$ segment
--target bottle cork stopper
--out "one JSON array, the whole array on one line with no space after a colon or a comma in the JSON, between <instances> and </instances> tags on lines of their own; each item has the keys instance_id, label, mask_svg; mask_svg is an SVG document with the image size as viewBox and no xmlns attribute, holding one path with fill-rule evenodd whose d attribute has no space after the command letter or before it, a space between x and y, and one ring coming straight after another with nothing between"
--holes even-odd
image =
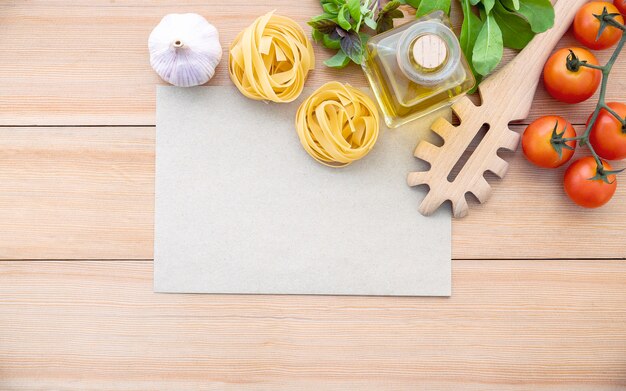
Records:
<instances>
[{"instance_id":1,"label":"bottle cork stopper","mask_svg":"<svg viewBox=\"0 0 626 391\"><path fill-rule=\"evenodd\" d=\"M446 44L442 38L434 34L425 34L418 37L413 44L411 54L415 63L426 71L433 71L441 67L446 62L448 55L448 49Z\"/></svg>"}]
</instances>

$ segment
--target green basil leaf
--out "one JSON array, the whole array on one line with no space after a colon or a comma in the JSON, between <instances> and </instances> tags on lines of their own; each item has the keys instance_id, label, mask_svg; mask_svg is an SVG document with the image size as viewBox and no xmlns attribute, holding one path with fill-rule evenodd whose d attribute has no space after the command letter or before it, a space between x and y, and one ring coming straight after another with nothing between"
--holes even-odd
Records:
<instances>
[{"instance_id":1,"label":"green basil leaf","mask_svg":"<svg viewBox=\"0 0 626 391\"><path fill-rule=\"evenodd\" d=\"M483 25L483 21L472 11L470 0L460 0L464 16L459 39L462 50L476 79L477 85L480 81L481 77L474 68L472 59L473 55L473 50L479 33Z\"/></svg>"},{"instance_id":2,"label":"green basil leaf","mask_svg":"<svg viewBox=\"0 0 626 391\"><path fill-rule=\"evenodd\" d=\"M423 0L419 5L416 12L416 17L420 17L428 14L434 11L441 10L448 14L449 14L451 5L451 0Z\"/></svg>"},{"instance_id":3,"label":"green basil leaf","mask_svg":"<svg viewBox=\"0 0 626 391\"><path fill-rule=\"evenodd\" d=\"M496 0L482 0L482 3L484 7L486 14L489 14L492 10L495 4Z\"/></svg>"},{"instance_id":4,"label":"green basil leaf","mask_svg":"<svg viewBox=\"0 0 626 391\"><path fill-rule=\"evenodd\" d=\"M393 28L393 18L401 18L405 16L402 11L398 9L401 3L397 0L393 0L385 5L382 10L378 13L375 29L377 33L381 33L390 29Z\"/></svg>"},{"instance_id":5,"label":"green basil leaf","mask_svg":"<svg viewBox=\"0 0 626 391\"><path fill-rule=\"evenodd\" d=\"M350 15L355 22L357 23L355 24L360 24L362 17L361 11L360 8L361 4L360 0L347 0L346 4Z\"/></svg>"},{"instance_id":6,"label":"green basil leaf","mask_svg":"<svg viewBox=\"0 0 626 391\"><path fill-rule=\"evenodd\" d=\"M320 42L323 38L324 34L318 30L317 29L313 29L312 32L312 36L315 42Z\"/></svg>"},{"instance_id":7,"label":"green basil leaf","mask_svg":"<svg viewBox=\"0 0 626 391\"><path fill-rule=\"evenodd\" d=\"M379 34L389 30L393 28L394 27L392 18L387 16L385 16L378 19L375 30L377 34Z\"/></svg>"},{"instance_id":8,"label":"green basil leaf","mask_svg":"<svg viewBox=\"0 0 626 391\"><path fill-rule=\"evenodd\" d=\"M385 5L380 12L384 14L390 12L390 11L398 9L400 5L401 4L399 0L392 0Z\"/></svg>"},{"instance_id":9,"label":"green basil leaf","mask_svg":"<svg viewBox=\"0 0 626 391\"><path fill-rule=\"evenodd\" d=\"M502 33L492 14L488 14L485 18L484 24L479 33L472 54L472 61L476 71L480 74L484 76L488 75L501 61L503 53L503 44Z\"/></svg>"},{"instance_id":10,"label":"green basil leaf","mask_svg":"<svg viewBox=\"0 0 626 391\"><path fill-rule=\"evenodd\" d=\"M339 26L345 30L350 30L352 27L350 23L346 14L348 13L347 6L344 4L340 9L337 16L337 19Z\"/></svg>"},{"instance_id":11,"label":"green basil leaf","mask_svg":"<svg viewBox=\"0 0 626 391\"><path fill-rule=\"evenodd\" d=\"M519 0L519 7L518 12L526 18L530 25L534 33L541 33L553 27L554 23L555 14L550 0ZM515 0L501 0L504 6L510 9L515 9Z\"/></svg>"},{"instance_id":12,"label":"green basil leaf","mask_svg":"<svg viewBox=\"0 0 626 391\"><path fill-rule=\"evenodd\" d=\"M519 15L508 10L498 1L495 5L493 12L494 18L502 32L503 43L505 47L516 49L523 49L535 35L528 21Z\"/></svg>"},{"instance_id":13,"label":"green basil leaf","mask_svg":"<svg viewBox=\"0 0 626 391\"><path fill-rule=\"evenodd\" d=\"M346 54L341 51L340 51L332 57L324 61L324 64L329 67L334 68L343 68L349 64L350 60L350 59Z\"/></svg>"},{"instance_id":14,"label":"green basil leaf","mask_svg":"<svg viewBox=\"0 0 626 391\"><path fill-rule=\"evenodd\" d=\"M373 30L376 30L377 28L377 24L375 20L368 16L364 19L364 23L370 28Z\"/></svg>"},{"instance_id":15,"label":"green basil leaf","mask_svg":"<svg viewBox=\"0 0 626 391\"><path fill-rule=\"evenodd\" d=\"M341 48L340 43L340 39L338 38L333 38L328 35L329 34L324 34L322 38L322 42L324 47L331 49L335 49L337 50Z\"/></svg>"},{"instance_id":16,"label":"green basil leaf","mask_svg":"<svg viewBox=\"0 0 626 391\"><path fill-rule=\"evenodd\" d=\"M420 4L423 1L421 0L404 0L403 4L406 4L416 9L419 8ZM430 0L425 0L428 1Z\"/></svg>"},{"instance_id":17,"label":"green basil leaf","mask_svg":"<svg viewBox=\"0 0 626 391\"><path fill-rule=\"evenodd\" d=\"M362 2L360 10L361 10L361 14L365 16L369 16L373 18L374 14L374 9L376 9L377 3L377 2L370 3L370 0L366 0Z\"/></svg>"},{"instance_id":18,"label":"green basil leaf","mask_svg":"<svg viewBox=\"0 0 626 391\"><path fill-rule=\"evenodd\" d=\"M334 19L338 16L337 15L327 14L329 13L324 13L319 15L318 15L310 19L309 24L320 21L328 19L329 20L336 20Z\"/></svg>"},{"instance_id":19,"label":"green basil leaf","mask_svg":"<svg viewBox=\"0 0 626 391\"><path fill-rule=\"evenodd\" d=\"M357 64L361 64L363 60L363 46L360 35L354 31L348 31L345 35L340 38L340 45L341 49L351 60Z\"/></svg>"},{"instance_id":20,"label":"green basil leaf","mask_svg":"<svg viewBox=\"0 0 626 391\"><path fill-rule=\"evenodd\" d=\"M464 16L459 39L460 41L461 47L467 58L470 63L473 48L479 33L483 25L483 21L471 10L470 0L460 0Z\"/></svg>"},{"instance_id":21,"label":"green basil leaf","mask_svg":"<svg viewBox=\"0 0 626 391\"><path fill-rule=\"evenodd\" d=\"M404 17L404 13L400 10L398 9L394 9L392 10L391 10L386 14L390 17L395 19L396 18L402 18Z\"/></svg>"},{"instance_id":22,"label":"green basil leaf","mask_svg":"<svg viewBox=\"0 0 626 391\"><path fill-rule=\"evenodd\" d=\"M324 12L335 15L338 13L339 8L336 4L332 3L327 3L322 5Z\"/></svg>"},{"instance_id":23,"label":"green basil leaf","mask_svg":"<svg viewBox=\"0 0 626 391\"><path fill-rule=\"evenodd\" d=\"M324 34L328 34L334 30L336 29L337 23L330 19L325 19L317 20L311 19L308 23L312 28L319 31Z\"/></svg>"},{"instance_id":24,"label":"green basil leaf","mask_svg":"<svg viewBox=\"0 0 626 391\"><path fill-rule=\"evenodd\" d=\"M513 4L513 8L516 10L519 10L520 6L520 0L512 0Z\"/></svg>"},{"instance_id":25,"label":"green basil leaf","mask_svg":"<svg viewBox=\"0 0 626 391\"><path fill-rule=\"evenodd\" d=\"M475 6L476 5L482 0L470 0L471 5Z\"/></svg>"}]
</instances>

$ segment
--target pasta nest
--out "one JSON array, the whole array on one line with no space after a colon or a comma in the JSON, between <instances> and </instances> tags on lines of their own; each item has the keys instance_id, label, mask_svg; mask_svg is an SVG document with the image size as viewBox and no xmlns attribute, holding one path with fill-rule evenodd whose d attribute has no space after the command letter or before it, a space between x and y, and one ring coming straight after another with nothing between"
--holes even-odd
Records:
<instances>
[{"instance_id":1,"label":"pasta nest","mask_svg":"<svg viewBox=\"0 0 626 391\"><path fill-rule=\"evenodd\" d=\"M333 167L342 167L366 156L373 147L377 140L379 132L379 114L374 102L364 92L349 85L336 82L329 82L318 89L300 105L296 117L296 129L301 143L305 150L316 160L325 165Z\"/></svg>"},{"instance_id":2,"label":"pasta nest","mask_svg":"<svg viewBox=\"0 0 626 391\"><path fill-rule=\"evenodd\" d=\"M238 35L230 46L229 65L230 78L242 94L249 98L257 100L267 100L280 103L293 101L300 95L309 71L313 69L315 61L312 44L307 38L302 28L291 19L270 12L258 18Z\"/></svg>"}]
</instances>

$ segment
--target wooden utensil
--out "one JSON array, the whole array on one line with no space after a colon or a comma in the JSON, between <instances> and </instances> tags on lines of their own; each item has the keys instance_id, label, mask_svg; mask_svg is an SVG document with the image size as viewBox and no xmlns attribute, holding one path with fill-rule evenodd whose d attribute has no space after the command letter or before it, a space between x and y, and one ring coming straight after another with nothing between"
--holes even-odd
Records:
<instances>
[{"instance_id":1,"label":"wooden utensil","mask_svg":"<svg viewBox=\"0 0 626 391\"><path fill-rule=\"evenodd\" d=\"M409 186L428 185L429 191L418 210L424 215L431 215L447 200L451 200L454 218L467 216L469 209L465 196L471 192L482 204L489 198L492 189L484 177L485 171L490 171L502 179L508 170L508 163L497 155L497 151L502 148L515 151L519 143L520 135L509 129L508 124L512 121L524 119L528 116L543 66L554 47L571 24L577 11L588 0L559 0L555 5L555 23L553 28L535 37L521 53L499 71L482 82L478 88L483 103L476 107L468 97L464 97L452 105L452 109L460 120L460 126L454 126L443 118L437 119L430 128L444 139L444 144L440 148L426 141L420 141L415 151L415 156L431 164L429 171L409 173L407 180ZM452 182L447 179L451 171L464 153L476 135L484 125L488 125L489 129L458 174Z\"/></svg>"}]
</instances>

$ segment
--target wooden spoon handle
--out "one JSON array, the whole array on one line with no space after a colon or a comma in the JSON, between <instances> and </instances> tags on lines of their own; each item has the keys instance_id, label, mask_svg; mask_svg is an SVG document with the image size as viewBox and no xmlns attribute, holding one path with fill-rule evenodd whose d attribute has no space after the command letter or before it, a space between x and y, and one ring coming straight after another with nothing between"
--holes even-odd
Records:
<instances>
[{"instance_id":1,"label":"wooden spoon handle","mask_svg":"<svg viewBox=\"0 0 626 391\"><path fill-rule=\"evenodd\" d=\"M516 109L512 111L513 116L512 120L520 120L528 116L543 67L553 49L571 24L579 8L589 0L558 0L554 7L555 11L555 20L554 27L547 31L538 35L511 61L499 71L482 82L479 88L484 105L492 103L498 105L506 101L511 103L515 102Z\"/></svg>"}]
</instances>

